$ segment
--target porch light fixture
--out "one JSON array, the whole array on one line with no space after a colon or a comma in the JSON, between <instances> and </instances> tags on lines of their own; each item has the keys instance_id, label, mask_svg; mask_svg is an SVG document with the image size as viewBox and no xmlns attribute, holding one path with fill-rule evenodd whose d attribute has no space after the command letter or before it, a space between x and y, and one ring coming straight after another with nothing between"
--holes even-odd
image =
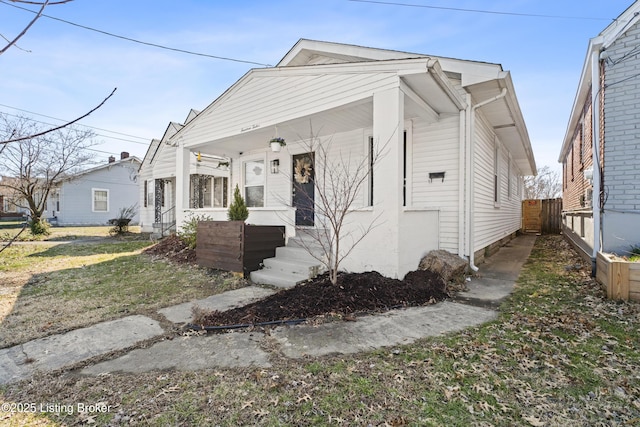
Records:
<instances>
[{"instance_id":1,"label":"porch light fixture","mask_svg":"<svg viewBox=\"0 0 640 427\"><path fill-rule=\"evenodd\" d=\"M279 172L279 166L280 164L279 159L275 159L271 161L271 173L274 174L278 174Z\"/></svg>"},{"instance_id":2,"label":"porch light fixture","mask_svg":"<svg viewBox=\"0 0 640 427\"><path fill-rule=\"evenodd\" d=\"M280 152L282 147L286 145L284 138L279 137L275 137L270 139L269 143L270 143L271 150L274 152Z\"/></svg>"}]
</instances>

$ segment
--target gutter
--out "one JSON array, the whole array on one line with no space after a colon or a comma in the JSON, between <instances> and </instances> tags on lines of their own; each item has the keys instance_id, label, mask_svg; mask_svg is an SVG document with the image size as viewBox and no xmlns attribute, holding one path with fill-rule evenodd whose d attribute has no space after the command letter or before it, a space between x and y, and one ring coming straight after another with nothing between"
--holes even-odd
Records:
<instances>
[{"instance_id":1,"label":"gutter","mask_svg":"<svg viewBox=\"0 0 640 427\"><path fill-rule=\"evenodd\" d=\"M505 97L507 93L507 88L502 88L500 94L479 103L467 109L469 115L468 119L467 134L467 139L468 143L466 152L467 164L467 204L466 208L467 226L466 225L469 260L469 266L475 273L480 269L475 265L474 242L474 216L473 211L475 188L473 176L475 172L474 164L475 152L475 118L476 110L486 105ZM470 93L468 96L470 101ZM469 101L468 105L472 104Z\"/></svg>"},{"instance_id":2,"label":"gutter","mask_svg":"<svg viewBox=\"0 0 640 427\"><path fill-rule=\"evenodd\" d=\"M598 95L600 95L600 80L601 76L600 69L600 51L603 44L599 44L591 51L591 60L592 88L591 92L592 112L592 148L594 168L593 179L593 190L592 203L594 230L594 238L593 251L591 260L592 264L592 277L596 277L596 261L597 255L601 248L601 233L602 229L601 218L601 197L602 177L600 163L600 109L598 101Z\"/></svg>"}]
</instances>

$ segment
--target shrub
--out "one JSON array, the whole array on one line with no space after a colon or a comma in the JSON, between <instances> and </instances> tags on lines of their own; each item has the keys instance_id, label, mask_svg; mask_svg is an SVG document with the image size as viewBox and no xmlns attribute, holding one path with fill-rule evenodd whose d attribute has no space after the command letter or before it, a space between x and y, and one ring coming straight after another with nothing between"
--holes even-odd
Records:
<instances>
[{"instance_id":1,"label":"shrub","mask_svg":"<svg viewBox=\"0 0 640 427\"><path fill-rule=\"evenodd\" d=\"M196 214L190 214L189 218L184 222L177 234L180 239L191 249L195 249L197 242L197 228L198 222L203 221L210 221L213 219L205 214L198 215Z\"/></svg>"},{"instance_id":2,"label":"shrub","mask_svg":"<svg viewBox=\"0 0 640 427\"><path fill-rule=\"evenodd\" d=\"M237 183L234 192L233 202L231 204L228 209L228 219L231 221L239 220L244 222L248 217L249 213L247 207L243 198L241 194Z\"/></svg>"},{"instance_id":3,"label":"shrub","mask_svg":"<svg viewBox=\"0 0 640 427\"><path fill-rule=\"evenodd\" d=\"M43 218L38 218L30 221L29 226L32 235L37 236L45 236L50 234L50 226L48 222Z\"/></svg>"},{"instance_id":4,"label":"shrub","mask_svg":"<svg viewBox=\"0 0 640 427\"><path fill-rule=\"evenodd\" d=\"M119 212L117 217L109 220L108 224L115 226L109 230L109 234L113 236L125 234L128 230L129 223L137 213L137 203L131 206L126 208L121 208Z\"/></svg>"}]
</instances>

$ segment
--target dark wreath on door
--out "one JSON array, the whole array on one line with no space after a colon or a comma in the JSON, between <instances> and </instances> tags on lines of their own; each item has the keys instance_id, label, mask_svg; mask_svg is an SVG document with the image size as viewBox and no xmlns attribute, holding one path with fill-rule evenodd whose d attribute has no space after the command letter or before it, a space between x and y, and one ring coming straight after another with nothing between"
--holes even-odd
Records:
<instances>
[{"instance_id":1,"label":"dark wreath on door","mask_svg":"<svg viewBox=\"0 0 640 427\"><path fill-rule=\"evenodd\" d=\"M298 226L314 226L314 209L315 201L314 197L315 193L314 180L314 153L306 153L293 156L293 196L292 205L296 208L295 223Z\"/></svg>"}]
</instances>

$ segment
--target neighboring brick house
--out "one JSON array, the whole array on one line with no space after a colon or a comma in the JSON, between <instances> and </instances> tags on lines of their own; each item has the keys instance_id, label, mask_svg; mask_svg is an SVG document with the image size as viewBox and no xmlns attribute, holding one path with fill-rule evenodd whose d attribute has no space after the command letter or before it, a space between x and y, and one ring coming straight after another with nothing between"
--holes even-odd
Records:
<instances>
[{"instance_id":1,"label":"neighboring brick house","mask_svg":"<svg viewBox=\"0 0 640 427\"><path fill-rule=\"evenodd\" d=\"M599 251L626 255L633 246L640 246L640 140L640 40L640 1L636 1L611 24L590 41L577 92L559 159L563 166L563 221L565 234L593 261Z\"/></svg>"}]
</instances>

